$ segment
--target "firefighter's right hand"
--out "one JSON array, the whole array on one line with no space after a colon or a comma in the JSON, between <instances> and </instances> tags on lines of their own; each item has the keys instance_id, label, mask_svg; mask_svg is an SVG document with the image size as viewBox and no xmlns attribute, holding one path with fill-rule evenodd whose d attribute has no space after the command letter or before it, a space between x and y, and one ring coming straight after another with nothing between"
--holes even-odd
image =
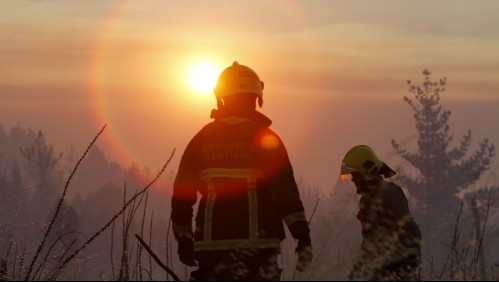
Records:
<instances>
[{"instance_id":1,"label":"firefighter's right hand","mask_svg":"<svg viewBox=\"0 0 499 282\"><path fill-rule=\"evenodd\" d=\"M197 264L193 257L193 253L194 243L191 239L187 238L183 238L178 240L178 253L180 261L184 264L188 266L197 266Z\"/></svg>"}]
</instances>

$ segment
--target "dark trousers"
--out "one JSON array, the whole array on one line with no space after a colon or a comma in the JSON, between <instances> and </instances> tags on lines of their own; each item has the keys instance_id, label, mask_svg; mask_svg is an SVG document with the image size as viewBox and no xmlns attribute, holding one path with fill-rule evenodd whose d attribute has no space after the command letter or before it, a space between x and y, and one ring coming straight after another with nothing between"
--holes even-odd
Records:
<instances>
[{"instance_id":1,"label":"dark trousers","mask_svg":"<svg viewBox=\"0 0 499 282\"><path fill-rule=\"evenodd\" d=\"M280 281L281 272L277 260L279 252L277 251L244 249L240 250L225 251L215 254L200 256L196 258L198 263L198 269L191 272L190 281Z\"/></svg>"}]
</instances>

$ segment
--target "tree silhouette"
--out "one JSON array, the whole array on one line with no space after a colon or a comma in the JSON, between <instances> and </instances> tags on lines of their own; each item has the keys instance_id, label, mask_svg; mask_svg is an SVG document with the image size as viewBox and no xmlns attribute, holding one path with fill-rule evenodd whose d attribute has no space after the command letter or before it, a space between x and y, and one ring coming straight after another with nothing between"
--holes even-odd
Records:
<instances>
[{"instance_id":1,"label":"tree silhouette","mask_svg":"<svg viewBox=\"0 0 499 282\"><path fill-rule=\"evenodd\" d=\"M423 86L416 85L408 80L409 90L413 97L404 96L404 101L413 109L416 128L418 135L416 152L410 152L401 147L400 143L392 139L392 146L400 156L411 164L417 171L411 174L406 171L400 171L394 179L403 185L415 199L417 204L414 213L421 227L427 243L435 239L436 233L454 224L462 202L459 194L476 182L490 168L491 160L495 155L495 146L486 138L480 142L478 148L473 152L468 152L471 147L472 135L470 130L463 136L458 146L451 147L453 137L450 131L449 121L451 114L451 110L444 110L440 102L440 95L445 89L446 81L445 77L436 81L431 81L431 72L426 69L422 72L424 79Z\"/></svg>"},{"instance_id":2,"label":"tree silhouette","mask_svg":"<svg viewBox=\"0 0 499 282\"><path fill-rule=\"evenodd\" d=\"M73 241L76 241L77 233L80 223L80 219L75 209L66 203L62 202L58 211L54 211L54 207L59 193L61 193L63 172L60 165L60 161L63 153L55 154L52 145L48 144L42 131L38 131L33 141L33 144L27 147L18 149L22 156L26 175L29 176L31 183L29 198L24 199L26 213L25 218L28 222L33 222L28 238L34 241L38 241L54 213L60 215L54 221L50 223L52 229L50 234L45 234L43 241L47 240L47 247L40 254L44 256L41 263L34 270L33 278L38 277L43 273L43 269L49 265L54 263L53 260L62 259L64 252L68 251ZM28 271L31 272L33 263ZM43 249L40 247L39 252Z\"/></svg>"},{"instance_id":3,"label":"tree silhouette","mask_svg":"<svg viewBox=\"0 0 499 282\"><path fill-rule=\"evenodd\" d=\"M62 153L55 157L52 146L46 143L44 134L39 130L34 140L34 144L27 148L20 148L20 152L24 158L24 164L26 172L34 182L36 192L37 191L42 191L46 198L49 196L54 196L55 189L54 185L57 169L59 162L62 157Z\"/></svg>"}]
</instances>

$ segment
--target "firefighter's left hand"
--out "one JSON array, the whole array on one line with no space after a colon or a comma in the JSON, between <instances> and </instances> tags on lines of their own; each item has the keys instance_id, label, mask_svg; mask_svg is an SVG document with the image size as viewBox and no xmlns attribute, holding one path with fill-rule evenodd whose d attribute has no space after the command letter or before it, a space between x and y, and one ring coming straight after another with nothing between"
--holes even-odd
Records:
<instances>
[{"instance_id":1,"label":"firefighter's left hand","mask_svg":"<svg viewBox=\"0 0 499 282\"><path fill-rule=\"evenodd\" d=\"M297 246L295 250L298 256L298 262L297 260L296 270L297 270L301 272L305 270L311 263L313 258L313 253L311 244L309 240L299 240Z\"/></svg>"},{"instance_id":2,"label":"firefighter's left hand","mask_svg":"<svg viewBox=\"0 0 499 282\"><path fill-rule=\"evenodd\" d=\"M188 266L197 266L197 264L193 257L193 249L194 243L191 239L185 238L181 238L183 239L178 240L178 253L180 261L184 264Z\"/></svg>"}]
</instances>

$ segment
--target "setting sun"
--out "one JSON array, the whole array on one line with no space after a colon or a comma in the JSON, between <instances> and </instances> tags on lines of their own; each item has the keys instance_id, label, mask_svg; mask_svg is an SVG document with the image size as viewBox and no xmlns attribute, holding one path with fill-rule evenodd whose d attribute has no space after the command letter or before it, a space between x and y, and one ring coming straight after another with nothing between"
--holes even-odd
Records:
<instances>
[{"instance_id":1,"label":"setting sun","mask_svg":"<svg viewBox=\"0 0 499 282\"><path fill-rule=\"evenodd\" d=\"M188 71L188 82L190 87L196 91L202 94L211 94L214 87L215 87L216 81L218 77L218 71L214 64L208 63L199 63L192 66Z\"/></svg>"}]
</instances>

